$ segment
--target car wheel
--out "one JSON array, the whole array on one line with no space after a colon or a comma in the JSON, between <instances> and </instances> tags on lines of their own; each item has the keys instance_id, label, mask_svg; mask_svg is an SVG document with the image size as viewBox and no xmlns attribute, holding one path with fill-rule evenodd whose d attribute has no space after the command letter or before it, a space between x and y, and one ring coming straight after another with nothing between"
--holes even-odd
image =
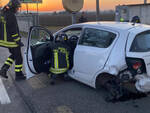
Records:
<instances>
[{"instance_id":1,"label":"car wheel","mask_svg":"<svg viewBox=\"0 0 150 113\"><path fill-rule=\"evenodd\" d=\"M96 88L99 89L101 87L105 87L105 85L108 81L116 79L116 77L112 75L107 73L102 73L104 74L100 74L96 79Z\"/></svg>"}]
</instances>

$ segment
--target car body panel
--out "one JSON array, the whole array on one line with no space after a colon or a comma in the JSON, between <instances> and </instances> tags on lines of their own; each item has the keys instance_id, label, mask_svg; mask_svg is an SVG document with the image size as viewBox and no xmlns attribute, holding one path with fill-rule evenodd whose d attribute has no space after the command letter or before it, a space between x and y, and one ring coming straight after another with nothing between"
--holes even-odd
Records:
<instances>
[{"instance_id":1,"label":"car body panel","mask_svg":"<svg viewBox=\"0 0 150 113\"><path fill-rule=\"evenodd\" d=\"M127 56L126 54L127 57L140 58L144 60L145 62L147 73L148 76L150 76L150 51L148 52L130 52L130 48L133 41L136 35L140 33L145 31L150 30L150 27L146 25L142 26L141 26L136 29L132 30L129 31L133 33L130 33L127 44L126 52Z\"/></svg>"},{"instance_id":2,"label":"car body panel","mask_svg":"<svg viewBox=\"0 0 150 113\"><path fill-rule=\"evenodd\" d=\"M136 58L140 58L144 60L146 66L146 70L147 70L146 76L150 78L150 52L130 52L130 48L134 39L137 34L142 32L145 31L150 30L150 27L146 25L129 23L123 22L86 22L88 23L79 24L75 24L64 28L54 33L54 37L55 37L61 32L74 28L81 28L81 34L78 40L82 39L82 34L84 33L84 29L88 28L92 28L97 29L109 31L114 33L117 35L115 39L111 45L107 48L102 48L86 46L78 44L77 45L75 49L74 56L74 65L72 69L68 71L68 75L74 79L75 79L92 87L96 88L96 78L103 73L108 73L112 75L117 76L119 72L127 68L126 57ZM36 71L34 68L32 56L32 52L29 46L30 46L30 41L28 38L28 54L26 50L26 54L25 63L27 75L30 74L29 78L35 73L36 75ZM143 85L143 89L140 89L139 87L141 86L141 82L137 82L136 85L140 92L141 91L146 91L148 90L144 90L144 88L148 86L150 83L150 81L144 83L147 85ZM137 80L141 81L146 79L147 78L141 79L139 76ZM29 33L29 37L30 39L30 35Z\"/></svg>"},{"instance_id":3,"label":"car body panel","mask_svg":"<svg viewBox=\"0 0 150 113\"><path fill-rule=\"evenodd\" d=\"M79 45L79 43L75 49L74 58L74 65L72 71L70 71L69 75L78 80L82 81L82 82L90 85L92 82L92 80L96 73L104 68L105 64L107 61L114 45L116 41L117 41L119 37L119 33L112 30L106 29L102 27L96 28L98 27L92 26L88 26L86 25L83 29L87 28L96 29L107 31L116 34L115 40L113 42L108 48L101 48L89 46ZM94 85L93 87L95 87ZM81 37L82 39L82 36Z\"/></svg>"}]
</instances>

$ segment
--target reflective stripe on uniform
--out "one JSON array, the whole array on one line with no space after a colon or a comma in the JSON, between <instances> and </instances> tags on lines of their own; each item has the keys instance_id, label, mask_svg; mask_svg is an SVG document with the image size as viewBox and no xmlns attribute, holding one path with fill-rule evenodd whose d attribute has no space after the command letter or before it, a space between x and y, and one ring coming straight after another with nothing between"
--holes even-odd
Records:
<instances>
[{"instance_id":1,"label":"reflective stripe on uniform","mask_svg":"<svg viewBox=\"0 0 150 113\"><path fill-rule=\"evenodd\" d=\"M7 45L17 45L16 42L11 42L0 40L0 43L3 43Z\"/></svg>"},{"instance_id":2,"label":"reflective stripe on uniform","mask_svg":"<svg viewBox=\"0 0 150 113\"><path fill-rule=\"evenodd\" d=\"M4 24L4 41L7 41L7 37L6 26L6 21Z\"/></svg>"},{"instance_id":3,"label":"reflective stripe on uniform","mask_svg":"<svg viewBox=\"0 0 150 113\"><path fill-rule=\"evenodd\" d=\"M22 68L23 67L22 63L21 65L15 65L15 68Z\"/></svg>"},{"instance_id":4,"label":"reflective stripe on uniform","mask_svg":"<svg viewBox=\"0 0 150 113\"><path fill-rule=\"evenodd\" d=\"M50 72L55 73L53 74L58 74L65 73L68 69L69 68L64 68L58 69L54 68L50 68Z\"/></svg>"},{"instance_id":5,"label":"reflective stripe on uniform","mask_svg":"<svg viewBox=\"0 0 150 113\"><path fill-rule=\"evenodd\" d=\"M9 47L17 47L19 46L15 43L17 42L9 42L2 40L0 40L0 46Z\"/></svg>"},{"instance_id":6,"label":"reflective stripe on uniform","mask_svg":"<svg viewBox=\"0 0 150 113\"><path fill-rule=\"evenodd\" d=\"M22 69L15 69L15 72L22 72Z\"/></svg>"},{"instance_id":7,"label":"reflective stripe on uniform","mask_svg":"<svg viewBox=\"0 0 150 113\"><path fill-rule=\"evenodd\" d=\"M15 61L13 59L9 58L7 60L13 63Z\"/></svg>"},{"instance_id":8,"label":"reflective stripe on uniform","mask_svg":"<svg viewBox=\"0 0 150 113\"><path fill-rule=\"evenodd\" d=\"M12 64L6 61L5 62L4 64L6 64L10 66L12 65Z\"/></svg>"},{"instance_id":9,"label":"reflective stripe on uniform","mask_svg":"<svg viewBox=\"0 0 150 113\"><path fill-rule=\"evenodd\" d=\"M13 41L19 41L21 38L20 39L19 34L15 34L13 36L12 34L12 38L15 40Z\"/></svg>"},{"instance_id":10,"label":"reflective stripe on uniform","mask_svg":"<svg viewBox=\"0 0 150 113\"><path fill-rule=\"evenodd\" d=\"M15 72L21 72L22 70L23 65L22 64L20 65L15 65Z\"/></svg>"},{"instance_id":11,"label":"reflective stripe on uniform","mask_svg":"<svg viewBox=\"0 0 150 113\"><path fill-rule=\"evenodd\" d=\"M56 50L54 50L54 67L58 69L58 51Z\"/></svg>"},{"instance_id":12,"label":"reflective stripe on uniform","mask_svg":"<svg viewBox=\"0 0 150 113\"><path fill-rule=\"evenodd\" d=\"M67 68L69 68L69 55L67 51L66 54L66 58L67 64Z\"/></svg>"},{"instance_id":13,"label":"reflective stripe on uniform","mask_svg":"<svg viewBox=\"0 0 150 113\"><path fill-rule=\"evenodd\" d=\"M9 58L5 61L5 65L6 64L10 66L12 65L14 61L10 58Z\"/></svg>"},{"instance_id":14,"label":"reflective stripe on uniform","mask_svg":"<svg viewBox=\"0 0 150 113\"><path fill-rule=\"evenodd\" d=\"M16 42L20 40L20 37L19 36L18 38L13 40Z\"/></svg>"},{"instance_id":15,"label":"reflective stripe on uniform","mask_svg":"<svg viewBox=\"0 0 150 113\"><path fill-rule=\"evenodd\" d=\"M13 37L18 37L19 35L18 34L14 34L14 35L11 36Z\"/></svg>"},{"instance_id":16,"label":"reflective stripe on uniform","mask_svg":"<svg viewBox=\"0 0 150 113\"><path fill-rule=\"evenodd\" d=\"M18 45L10 45L4 44L0 42L0 46L7 47L18 47Z\"/></svg>"}]
</instances>

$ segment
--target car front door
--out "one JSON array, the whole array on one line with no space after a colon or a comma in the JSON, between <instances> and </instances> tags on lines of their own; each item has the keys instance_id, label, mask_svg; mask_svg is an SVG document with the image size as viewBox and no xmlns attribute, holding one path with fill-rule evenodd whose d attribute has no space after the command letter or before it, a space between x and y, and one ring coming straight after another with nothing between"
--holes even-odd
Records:
<instances>
[{"instance_id":1,"label":"car front door","mask_svg":"<svg viewBox=\"0 0 150 113\"><path fill-rule=\"evenodd\" d=\"M84 32L83 33L75 50L74 57L74 66L71 72L70 71L71 75L75 75L75 79L76 79L83 82L87 84L89 84L89 81L90 83L92 79L94 75L94 74L103 68L110 54L112 48L113 48L112 44L114 39L116 38L117 34L111 31L103 29L99 29L94 27L92 28L84 28Z\"/></svg>"},{"instance_id":2,"label":"car front door","mask_svg":"<svg viewBox=\"0 0 150 113\"><path fill-rule=\"evenodd\" d=\"M50 59L50 49L49 51L50 44L53 40L53 36L50 31L49 31L46 29L42 27L36 26L32 27L31 26L28 36L28 41L26 49L24 55L24 59L25 69L27 77L28 78L29 78L35 75L36 74L43 72L47 72L49 71Z\"/></svg>"}]
</instances>

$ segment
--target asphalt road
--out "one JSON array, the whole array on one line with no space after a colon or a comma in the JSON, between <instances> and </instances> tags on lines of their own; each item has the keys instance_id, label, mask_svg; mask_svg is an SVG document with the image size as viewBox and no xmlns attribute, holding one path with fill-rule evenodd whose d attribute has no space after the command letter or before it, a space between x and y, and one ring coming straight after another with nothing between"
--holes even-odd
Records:
<instances>
[{"instance_id":1,"label":"asphalt road","mask_svg":"<svg viewBox=\"0 0 150 113\"><path fill-rule=\"evenodd\" d=\"M14 81L14 66L8 71L9 79L7 80L3 80L2 84L0 84L0 88L1 90L4 83L4 89L6 89L5 95L3 89L2 91L0 90L0 113L150 113L149 111L150 101L150 97L141 98L141 99L125 101L126 102L109 103L104 100L106 93L103 89L99 90L96 90L83 84L76 81L75 80L65 81L61 78L57 78L56 85L53 86L49 84L49 79L47 75L43 74L38 75L32 78L25 81L18 82ZM7 50L8 49L0 48L0 66L2 66L2 64L5 60L9 54ZM26 43L26 39L23 39L24 43ZM8 98L4 97L8 94ZM9 97L10 101L8 103L8 99ZM2 101L1 99L2 97L3 99ZM25 46L23 49L24 50Z\"/></svg>"}]
</instances>

